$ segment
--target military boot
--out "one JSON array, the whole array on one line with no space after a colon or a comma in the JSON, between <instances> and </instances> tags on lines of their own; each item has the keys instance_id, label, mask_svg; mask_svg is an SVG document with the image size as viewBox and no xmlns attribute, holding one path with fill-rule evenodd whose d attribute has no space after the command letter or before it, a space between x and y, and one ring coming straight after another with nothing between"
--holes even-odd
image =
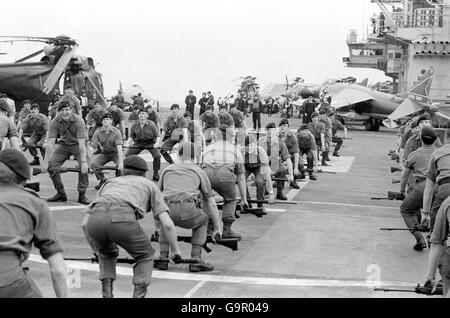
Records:
<instances>
[{"instance_id":1,"label":"military boot","mask_svg":"<svg viewBox=\"0 0 450 318\"><path fill-rule=\"evenodd\" d=\"M147 284L135 284L134 287L133 298L145 298L146 294L147 294L147 290L148 286Z\"/></svg>"},{"instance_id":2,"label":"military boot","mask_svg":"<svg viewBox=\"0 0 450 318\"><path fill-rule=\"evenodd\" d=\"M99 190L107 180L105 177L104 179L100 180L99 184L94 187L96 188L94 189Z\"/></svg>"},{"instance_id":3,"label":"military boot","mask_svg":"<svg viewBox=\"0 0 450 318\"><path fill-rule=\"evenodd\" d=\"M282 181L278 182L277 183L277 192L276 199L280 200L285 201L288 199L283 193L284 186L284 182L280 182Z\"/></svg>"},{"instance_id":4,"label":"military boot","mask_svg":"<svg viewBox=\"0 0 450 318\"><path fill-rule=\"evenodd\" d=\"M222 238L225 239L236 239L241 240L242 238L242 236L232 231L231 226L233 222L225 221L223 221L223 229Z\"/></svg>"},{"instance_id":5,"label":"military boot","mask_svg":"<svg viewBox=\"0 0 450 318\"><path fill-rule=\"evenodd\" d=\"M40 162L39 157L34 157L34 160L29 163L30 166L39 165L40 165Z\"/></svg>"},{"instance_id":6,"label":"military boot","mask_svg":"<svg viewBox=\"0 0 450 318\"><path fill-rule=\"evenodd\" d=\"M333 156L336 157L340 157L339 153L335 151L334 153L333 151Z\"/></svg>"},{"instance_id":7,"label":"military boot","mask_svg":"<svg viewBox=\"0 0 450 318\"><path fill-rule=\"evenodd\" d=\"M199 259L199 263L195 264L189 264L189 271L192 272L211 271L215 270L214 269L214 266L211 264L204 262L201 258L197 258Z\"/></svg>"},{"instance_id":8,"label":"military boot","mask_svg":"<svg viewBox=\"0 0 450 318\"><path fill-rule=\"evenodd\" d=\"M323 155L322 154L322 159L321 166L329 166L326 162L325 156Z\"/></svg>"},{"instance_id":9,"label":"military boot","mask_svg":"<svg viewBox=\"0 0 450 318\"><path fill-rule=\"evenodd\" d=\"M313 172L310 172L309 174L309 178L310 180L314 180L314 181L318 179L316 178L318 177L314 176Z\"/></svg>"},{"instance_id":10,"label":"military boot","mask_svg":"<svg viewBox=\"0 0 450 318\"><path fill-rule=\"evenodd\" d=\"M78 203L84 204L85 205L89 205L90 203L90 201L86 198L85 193L80 192L79 195L78 199Z\"/></svg>"},{"instance_id":11,"label":"military boot","mask_svg":"<svg viewBox=\"0 0 450 318\"><path fill-rule=\"evenodd\" d=\"M112 298L114 297L113 292L113 279L107 278L108 279L104 279L100 282L102 282L102 297L105 298Z\"/></svg>"}]
</instances>

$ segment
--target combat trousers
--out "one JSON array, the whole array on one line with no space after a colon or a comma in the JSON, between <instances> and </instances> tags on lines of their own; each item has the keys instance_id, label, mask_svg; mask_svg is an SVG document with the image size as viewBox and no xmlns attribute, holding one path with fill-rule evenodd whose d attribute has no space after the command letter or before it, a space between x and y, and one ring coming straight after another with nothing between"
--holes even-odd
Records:
<instances>
[{"instance_id":1,"label":"combat trousers","mask_svg":"<svg viewBox=\"0 0 450 318\"><path fill-rule=\"evenodd\" d=\"M39 289L33 280L28 276L27 272L28 271L21 267L21 263L17 252L5 250L0 252L0 298L42 298L42 295Z\"/></svg>"},{"instance_id":2,"label":"combat trousers","mask_svg":"<svg viewBox=\"0 0 450 318\"><path fill-rule=\"evenodd\" d=\"M177 140L176 138L172 138L172 136L169 136L164 142L161 149L161 154L169 164L173 164L174 163L169 153L173 148L182 138L182 136L180 136Z\"/></svg>"},{"instance_id":3,"label":"combat trousers","mask_svg":"<svg viewBox=\"0 0 450 318\"><path fill-rule=\"evenodd\" d=\"M191 198L181 201L175 201L165 200L168 206L170 211L169 213L172 220L176 226L186 229L192 229L192 235L191 242L192 246L191 253L191 257L201 257L202 246L205 244L207 236L208 216L206 213L201 210L199 201L195 198ZM163 232L161 232L159 238L161 258L162 257L168 258L169 254L169 244Z\"/></svg>"},{"instance_id":4,"label":"combat trousers","mask_svg":"<svg viewBox=\"0 0 450 318\"><path fill-rule=\"evenodd\" d=\"M133 284L150 284L153 264L153 258L154 250L148 237L136 219L135 209L126 203L118 203L102 201L94 204L91 210L87 212L90 214L87 223L87 233L94 243L99 253L99 261L100 271L99 280L110 279L116 280L116 260L119 254L118 246L120 246L134 258L135 262L133 269Z\"/></svg>"},{"instance_id":5,"label":"combat trousers","mask_svg":"<svg viewBox=\"0 0 450 318\"><path fill-rule=\"evenodd\" d=\"M159 150L154 148L154 143L146 145L142 144L135 144L134 147L136 148L129 148L126 154L126 157L133 155L137 155L141 153L144 150L148 150L152 156L153 158L153 170L154 174L159 172L161 164L161 154Z\"/></svg>"},{"instance_id":6,"label":"combat trousers","mask_svg":"<svg viewBox=\"0 0 450 318\"><path fill-rule=\"evenodd\" d=\"M305 153L307 157L307 167L308 171L312 172L313 171L314 163L314 159L313 154L311 149L309 149L299 148L299 156L302 157ZM302 173L304 171L304 167L302 166L303 162L298 164L300 165L299 169Z\"/></svg>"},{"instance_id":7,"label":"combat trousers","mask_svg":"<svg viewBox=\"0 0 450 318\"><path fill-rule=\"evenodd\" d=\"M42 146L44 143L46 138L46 134L39 134L33 133L28 141L28 144L31 145L38 146ZM38 153L36 148L29 148L29 150L30 154L34 157L38 157ZM40 148L40 152L42 156L43 160L45 157L45 150L44 148Z\"/></svg>"},{"instance_id":8,"label":"combat trousers","mask_svg":"<svg viewBox=\"0 0 450 318\"><path fill-rule=\"evenodd\" d=\"M245 167L245 179L247 180L252 173L255 177L256 189L257 200L265 200L264 196L265 190L265 180L264 176L260 171L260 167L252 168ZM250 199L250 195L248 190L248 186L246 187L247 191L247 199ZM259 203L258 202L258 207L262 207L263 205Z\"/></svg>"},{"instance_id":9,"label":"combat trousers","mask_svg":"<svg viewBox=\"0 0 450 318\"><path fill-rule=\"evenodd\" d=\"M222 220L231 223L235 221L236 201L237 203L236 192L236 177L234 173L234 167L230 164L218 166L203 165L203 169L207 174L210 181L212 187L219 195L223 197L224 201Z\"/></svg>"},{"instance_id":10,"label":"combat trousers","mask_svg":"<svg viewBox=\"0 0 450 318\"><path fill-rule=\"evenodd\" d=\"M260 112L252 112L253 128L255 130L260 129L261 127L261 116Z\"/></svg>"},{"instance_id":11,"label":"combat trousers","mask_svg":"<svg viewBox=\"0 0 450 318\"><path fill-rule=\"evenodd\" d=\"M405 223L408 228L414 228L420 226L421 213L421 209L423 205L423 198L426 182L423 180L415 184L414 188L407 194L400 207L400 211ZM420 231L411 231L417 242L424 242L423 236Z\"/></svg>"},{"instance_id":12,"label":"combat trousers","mask_svg":"<svg viewBox=\"0 0 450 318\"><path fill-rule=\"evenodd\" d=\"M280 161L279 164L277 172L273 175L274 178L285 179L286 179L288 171L287 167ZM278 192L282 192L283 188L284 190L285 181L277 181L275 182Z\"/></svg>"},{"instance_id":13,"label":"combat trousers","mask_svg":"<svg viewBox=\"0 0 450 318\"><path fill-rule=\"evenodd\" d=\"M81 167L81 159L79 151L79 145L70 145L58 144L53 152L49 161L48 166L49 175L52 181L57 192L62 195L66 195L65 189L61 179L61 174L58 172L52 172L51 170L55 168L59 168L63 165L65 161L69 159L72 154L78 162L79 167ZM85 193L89 183L88 174L84 174L78 173L78 192L83 194Z\"/></svg>"},{"instance_id":14,"label":"combat trousers","mask_svg":"<svg viewBox=\"0 0 450 318\"><path fill-rule=\"evenodd\" d=\"M189 111L190 112L192 117L191 117L193 121L194 119L194 106L186 106L186 111Z\"/></svg>"},{"instance_id":15,"label":"combat trousers","mask_svg":"<svg viewBox=\"0 0 450 318\"><path fill-rule=\"evenodd\" d=\"M438 212L441 205L445 199L450 196L450 183L446 183L448 184L443 184L439 185L436 193L433 199L432 206L430 213L430 229L433 230L437 213Z\"/></svg>"},{"instance_id":16,"label":"combat trousers","mask_svg":"<svg viewBox=\"0 0 450 318\"><path fill-rule=\"evenodd\" d=\"M95 170L96 169L103 166L107 163L112 161L113 162L118 166L119 162L119 158L117 153L111 153L105 154L101 153L94 156L91 165L91 169ZM95 174L98 180L102 180L106 178L103 172L99 172Z\"/></svg>"},{"instance_id":17,"label":"combat trousers","mask_svg":"<svg viewBox=\"0 0 450 318\"><path fill-rule=\"evenodd\" d=\"M343 138L335 136L332 137L332 142L337 144L336 145L334 151L336 154L339 151L343 143Z\"/></svg>"}]
</instances>

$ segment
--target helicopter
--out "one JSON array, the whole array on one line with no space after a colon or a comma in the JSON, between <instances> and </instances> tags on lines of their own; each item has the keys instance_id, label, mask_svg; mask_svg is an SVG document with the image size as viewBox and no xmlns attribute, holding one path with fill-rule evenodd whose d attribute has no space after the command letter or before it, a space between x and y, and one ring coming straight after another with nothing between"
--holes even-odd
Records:
<instances>
[{"instance_id":1,"label":"helicopter","mask_svg":"<svg viewBox=\"0 0 450 318\"><path fill-rule=\"evenodd\" d=\"M5 94L16 103L17 111L21 109L23 100L29 100L40 105L41 112L47 113L49 104L54 101L56 96L59 96L59 85L62 76L64 80L64 87L70 83L76 96L80 96L85 93L90 105L96 101L105 102L103 85L101 73L95 70L94 60L90 57L86 57L76 54L79 44L73 39L65 34L54 37L5 36L0 36L0 43L33 42L41 42L46 44L43 48L26 56L9 63L0 63L0 92ZM42 56L37 62L34 58Z\"/></svg>"}]
</instances>

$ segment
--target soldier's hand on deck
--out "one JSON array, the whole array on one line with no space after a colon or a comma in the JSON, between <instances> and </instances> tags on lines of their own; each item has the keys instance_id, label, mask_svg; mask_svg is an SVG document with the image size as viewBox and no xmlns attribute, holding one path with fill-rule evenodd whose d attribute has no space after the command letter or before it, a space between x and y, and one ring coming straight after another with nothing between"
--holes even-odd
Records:
<instances>
[{"instance_id":1,"label":"soldier's hand on deck","mask_svg":"<svg viewBox=\"0 0 450 318\"><path fill-rule=\"evenodd\" d=\"M421 226L423 228L429 228L430 226L430 216L429 212L422 212L421 221L420 227Z\"/></svg>"},{"instance_id":2,"label":"soldier's hand on deck","mask_svg":"<svg viewBox=\"0 0 450 318\"><path fill-rule=\"evenodd\" d=\"M221 229L214 229L212 233L211 238L214 244L215 242L216 244L216 240L220 240L222 236L220 230Z\"/></svg>"}]
</instances>

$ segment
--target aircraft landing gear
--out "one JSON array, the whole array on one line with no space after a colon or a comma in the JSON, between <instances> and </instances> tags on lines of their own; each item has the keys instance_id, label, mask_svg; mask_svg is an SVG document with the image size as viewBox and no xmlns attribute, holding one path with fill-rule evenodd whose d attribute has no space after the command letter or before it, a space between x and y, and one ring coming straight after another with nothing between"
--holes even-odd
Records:
<instances>
[{"instance_id":1,"label":"aircraft landing gear","mask_svg":"<svg viewBox=\"0 0 450 318\"><path fill-rule=\"evenodd\" d=\"M381 126L381 122L378 120L373 119L369 119L369 120L365 122L365 127L366 131L379 131Z\"/></svg>"}]
</instances>

